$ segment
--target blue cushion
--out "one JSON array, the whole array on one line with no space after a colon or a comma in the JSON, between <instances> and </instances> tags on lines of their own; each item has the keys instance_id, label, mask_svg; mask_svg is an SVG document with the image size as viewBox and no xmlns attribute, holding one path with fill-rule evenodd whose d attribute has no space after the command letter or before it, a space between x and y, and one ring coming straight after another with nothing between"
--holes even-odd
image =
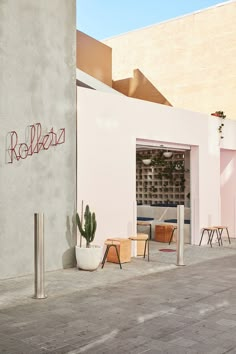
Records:
<instances>
[{"instance_id":1,"label":"blue cushion","mask_svg":"<svg viewBox=\"0 0 236 354\"><path fill-rule=\"evenodd\" d=\"M166 203L157 203L155 204L151 204L151 206L158 207L177 207L177 204L173 203L170 204Z\"/></svg>"},{"instance_id":2,"label":"blue cushion","mask_svg":"<svg viewBox=\"0 0 236 354\"><path fill-rule=\"evenodd\" d=\"M177 223L177 219L168 219L164 220L164 222L173 223ZM184 220L184 224L190 224L190 220L186 219Z\"/></svg>"},{"instance_id":3,"label":"blue cushion","mask_svg":"<svg viewBox=\"0 0 236 354\"><path fill-rule=\"evenodd\" d=\"M154 218L144 217L137 217L137 220L140 221L150 221L154 220Z\"/></svg>"}]
</instances>

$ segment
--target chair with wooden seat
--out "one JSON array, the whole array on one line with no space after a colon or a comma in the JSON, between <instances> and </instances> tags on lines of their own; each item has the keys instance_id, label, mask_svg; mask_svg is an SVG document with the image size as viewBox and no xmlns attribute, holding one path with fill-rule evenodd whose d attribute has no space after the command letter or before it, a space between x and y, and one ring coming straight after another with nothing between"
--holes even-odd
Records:
<instances>
[{"instance_id":1,"label":"chair with wooden seat","mask_svg":"<svg viewBox=\"0 0 236 354\"><path fill-rule=\"evenodd\" d=\"M148 227L149 229L149 238L152 239L152 221L154 219L150 218L151 220L149 221L138 220L137 223L137 227L141 226L142 227ZM147 217L146 219L148 219Z\"/></svg>"},{"instance_id":2,"label":"chair with wooden seat","mask_svg":"<svg viewBox=\"0 0 236 354\"><path fill-rule=\"evenodd\" d=\"M173 226L172 232L170 237L169 244L170 245L173 238L173 236L176 229L177 231L177 226Z\"/></svg>"},{"instance_id":3,"label":"chair with wooden seat","mask_svg":"<svg viewBox=\"0 0 236 354\"><path fill-rule=\"evenodd\" d=\"M211 248L212 246L212 242L214 234L216 233L217 238L219 246L221 245L221 238L219 234L218 229L217 227L205 227L202 229L202 233L199 245L200 247L204 233L207 232L208 236L208 240L207 244L211 243L210 244Z\"/></svg>"},{"instance_id":4,"label":"chair with wooden seat","mask_svg":"<svg viewBox=\"0 0 236 354\"><path fill-rule=\"evenodd\" d=\"M147 257L146 256L146 251L147 249L148 262L149 260L149 238L147 234L139 234L136 236L132 236L128 238L132 241L140 242L141 241L143 242L144 240L145 244L143 258Z\"/></svg>"},{"instance_id":5,"label":"chair with wooden seat","mask_svg":"<svg viewBox=\"0 0 236 354\"><path fill-rule=\"evenodd\" d=\"M110 240L110 239L105 241L106 248L102 262L102 267L100 268L103 268L105 263L110 249L113 247L115 248L116 253L119 265L120 265L120 269L122 269L122 268L120 260L119 252L118 248L120 245L120 241L116 240Z\"/></svg>"}]
</instances>

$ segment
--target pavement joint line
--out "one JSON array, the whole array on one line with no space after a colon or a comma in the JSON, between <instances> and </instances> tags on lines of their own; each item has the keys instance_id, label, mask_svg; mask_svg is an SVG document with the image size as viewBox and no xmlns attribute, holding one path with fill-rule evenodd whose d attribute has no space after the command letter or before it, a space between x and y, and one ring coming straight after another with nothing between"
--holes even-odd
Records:
<instances>
[{"instance_id":1,"label":"pavement joint line","mask_svg":"<svg viewBox=\"0 0 236 354\"><path fill-rule=\"evenodd\" d=\"M98 339L82 347L77 350L73 350L68 352L67 354L77 354L82 353L88 350L93 348L98 345L102 344L107 341L112 339L118 334L119 330L118 329L114 329L116 330L113 330L109 333L102 336Z\"/></svg>"}]
</instances>

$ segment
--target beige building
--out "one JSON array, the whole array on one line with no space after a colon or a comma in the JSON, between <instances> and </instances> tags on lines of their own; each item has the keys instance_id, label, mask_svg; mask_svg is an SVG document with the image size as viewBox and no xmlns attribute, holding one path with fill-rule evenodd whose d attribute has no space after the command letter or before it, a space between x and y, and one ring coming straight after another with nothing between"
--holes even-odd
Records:
<instances>
[{"instance_id":1,"label":"beige building","mask_svg":"<svg viewBox=\"0 0 236 354\"><path fill-rule=\"evenodd\" d=\"M103 41L103 43L112 48L112 71L113 87L129 96L148 100L208 114L220 110L224 111L229 119L236 119L236 107L235 103L236 89L236 67L235 63L236 53L236 1L234 0L210 8L168 21L123 34ZM145 89L140 91L142 84Z\"/></svg>"}]
</instances>

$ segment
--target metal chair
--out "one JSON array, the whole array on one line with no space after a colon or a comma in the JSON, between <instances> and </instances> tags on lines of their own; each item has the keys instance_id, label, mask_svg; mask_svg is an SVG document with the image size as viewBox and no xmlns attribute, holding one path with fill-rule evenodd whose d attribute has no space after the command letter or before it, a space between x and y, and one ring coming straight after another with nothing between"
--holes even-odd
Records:
<instances>
[{"instance_id":1,"label":"metal chair","mask_svg":"<svg viewBox=\"0 0 236 354\"><path fill-rule=\"evenodd\" d=\"M214 234L215 232L216 234L219 246L221 245L221 236L219 235L218 228L216 227L205 227L202 229L202 233L199 245L200 247L202 240L203 236L206 230L208 235L208 240L207 244L211 243L210 244L211 248L212 246L212 242Z\"/></svg>"},{"instance_id":2,"label":"metal chair","mask_svg":"<svg viewBox=\"0 0 236 354\"><path fill-rule=\"evenodd\" d=\"M169 244L170 246L174 233L174 231L177 230L177 226L173 226L173 229L169 240Z\"/></svg>"},{"instance_id":3,"label":"metal chair","mask_svg":"<svg viewBox=\"0 0 236 354\"><path fill-rule=\"evenodd\" d=\"M119 241L111 240L106 240L105 242L106 248L102 262L102 267L100 268L103 268L107 258L109 251L111 247L114 247L116 251L117 257L120 267L120 269L122 269L118 248L119 245L120 247L120 243Z\"/></svg>"},{"instance_id":4,"label":"metal chair","mask_svg":"<svg viewBox=\"0 0 236 354\"><path fill-rule=\"evenodd\" d=\"M228 227L226 226L213 226L216 227L218 230L221 241L221 245L223 245L222 238L222 234L224 229L226 230L229 243L230 244L231 244L230 235L229 237Z\"/></svg>"},{"instance_id":5,"label":"metal chair","mask_svg":"<svg viewBox=\"0 0 236 354\"><path fill-rule=\"evenodd\" d=\"M139 221L138 219L137 224L138 228L139 226L142 227L149 227L149 238L152 239L152 230L151 232L152 225L152 221Z\"/></svg>"},{"instance_id":6,"label":"metal chair","mask_svg":"<svg viewBox=\"0 0 236 354\"><path fill-rule=\"evenodd\" d=\"M132 241L145 241L144 253L143 257L144 259L146 255L146 251L147 249L148 262L149 260L149 239L148 235L144 234L139 234L139 236L132 236L128 238Z\"/></svg>"}]
</instances>

